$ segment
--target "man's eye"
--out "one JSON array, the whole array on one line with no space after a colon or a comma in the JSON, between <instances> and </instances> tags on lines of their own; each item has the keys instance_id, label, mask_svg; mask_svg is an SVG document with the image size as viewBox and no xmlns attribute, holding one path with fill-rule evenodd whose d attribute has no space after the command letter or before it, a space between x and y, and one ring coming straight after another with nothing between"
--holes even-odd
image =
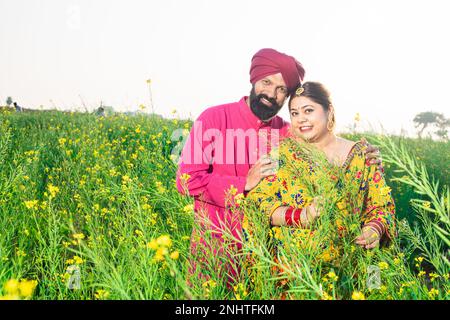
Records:
<instances>
[{"instance_id":1,"label":"man's eye","mask_svg":"<svg viewBox=\"0 0 450 320\"><path fill-rule=\"evenodd\" d=\"M282 87L278 89L280 90L280 92L284 94L287 93L287 89L283 87Z\"/></svg>"},{"instance_id":2,"label":"man's eye","mask_svg":"<svg viewBox=\"0 0 450 320\"><path fill-rule=\"evenodd\" d=\"M264 81L263 79L263 84L268 85L270 84L270 81L266 79Z\"/></svg>"}]
</instances>

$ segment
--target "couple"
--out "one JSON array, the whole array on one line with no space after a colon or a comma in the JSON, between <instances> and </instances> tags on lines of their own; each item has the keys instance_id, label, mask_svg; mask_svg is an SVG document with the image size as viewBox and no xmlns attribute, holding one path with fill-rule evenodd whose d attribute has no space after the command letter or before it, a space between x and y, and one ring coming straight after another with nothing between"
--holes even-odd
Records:
<instances>
[{"instance_id":1,"label":"couple","mask_svg":"<svg viewBox=\"0 0 450 320\"><path fill-rule=\"evenodd\" d=\"M304 68L295 58L272 49L262 49L253 56L250 70L251 94L237 102L208 108L197 119L182 152L177 175L178 190L195 198L194 209L196 214L191 242L191 273L208 277L204 270L218 268L224 269L230 280L238 276L241 267L226 247L226 232L239 239L242 233L242 215L230 209L227 203L227 195L231 189L234 194L242 194L259 202L261 213L269 216L272 226L308 227L319 214L314 202L297 203L299 187L294 183L301 183L302 177L284 177L279 175L284 169L282 164L274 176L278 162L263 156L274 147L279 147L280 155L286 158L285 164L304 161L296 157L289 145L293 140L302 140L314 145L325 154L329 161L342 167L358 168L357 176L348 178L361 183L360 198L363 202L361 216L361 232L355 243L369 249L392 237L394 206L389 193L381 198L380 189L385 187L377 148L359 142L355 143L338 137L333 133L334 123L334 110L328 94L321 84L308 82L302 84L305 72ZM227 265L211 265L211 260L201 253L213 246L213 256L226 256ZM291 125L276 115L289 98ZM237 254L241 248L240 240L231 246ZM209 231L214 236L206 242L205 235ZM259 137L255 146L255 134ZM210 223L204 224L205 219Z\"/></svg>"}]
</instances>

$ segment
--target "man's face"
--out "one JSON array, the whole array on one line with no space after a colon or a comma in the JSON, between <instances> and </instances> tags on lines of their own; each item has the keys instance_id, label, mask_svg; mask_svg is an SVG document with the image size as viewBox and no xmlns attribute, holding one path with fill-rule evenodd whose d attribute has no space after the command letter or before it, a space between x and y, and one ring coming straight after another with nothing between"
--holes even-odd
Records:
<instances>
[{"instance_id":1,"label":"man's face","mask_svg":"<svg viewBox=\"0 0 450 320\"><path fill-rule=\"evenodd\" d=\"M253 113L260 119L264 121L267 121L274 117L281 109L288 96L288 90L280 72L276 74L267 76L260 80L259 80L254 84L249 97L250 107Z\"/></svg>"}]
</instances>

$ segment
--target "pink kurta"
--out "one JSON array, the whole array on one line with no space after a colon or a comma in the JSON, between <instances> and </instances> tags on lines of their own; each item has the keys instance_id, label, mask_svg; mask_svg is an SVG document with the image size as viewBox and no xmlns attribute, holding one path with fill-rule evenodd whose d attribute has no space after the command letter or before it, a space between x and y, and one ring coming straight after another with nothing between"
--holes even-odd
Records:
<instances>
[{"instance_id":1,"label":"pink kurta","mask_svg":"<svg viewBox=\"0 0 450 320\"><path fill-rule=\"evenodd\" d=\"M177 185L179 192L184 193L183 185L187 188L189 194L195 198L196 225L199 225L199 218L206 215L211 224L208 228L214 230L214 237L222 241L223 228L239 239L241 228L241 216L226 209L226 193L232 186L237 189L237 193L243 193L246 182L246 177L250 168L260 156L267 153L273 145L278 143L279 138L286 135L289 124L278 116L266 123L258 119L252 112L246 101L246 96L238 102L207 108L199 117L194 124L183 150L177 175ZM181 178L183 174L190 175L187 184L183 184ZM195 248L199 244L198 240L191 239L191 248ZM238 243L236 248L241 248Z\"/></svg>"}]
</instances>

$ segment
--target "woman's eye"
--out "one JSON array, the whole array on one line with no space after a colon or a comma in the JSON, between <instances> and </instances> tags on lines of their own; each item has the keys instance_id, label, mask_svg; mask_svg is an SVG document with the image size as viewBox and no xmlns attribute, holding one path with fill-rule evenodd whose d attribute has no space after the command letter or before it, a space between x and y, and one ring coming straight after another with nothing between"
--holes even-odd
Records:
<instances>
[{"instance_id":1,"label":"woman's eye","mask_svg":"<svg viewBox=\"0 0 450 320\"><path fill-rule=\"evenodd\" d=\"M309 113L313 112L313 109L307 109L306 108L305 113L309 114Z\"/></svg>"},{"instance_id":2,"label":"woman's eye","mask_svg":"<svg viewBox=\"0 0 450 320\"><path fill-rule=\"evenodd\" d=\"M296 112L293 112L292 111L291 116L295 116L299 113Z\"/></svg>"}]
</instances>

